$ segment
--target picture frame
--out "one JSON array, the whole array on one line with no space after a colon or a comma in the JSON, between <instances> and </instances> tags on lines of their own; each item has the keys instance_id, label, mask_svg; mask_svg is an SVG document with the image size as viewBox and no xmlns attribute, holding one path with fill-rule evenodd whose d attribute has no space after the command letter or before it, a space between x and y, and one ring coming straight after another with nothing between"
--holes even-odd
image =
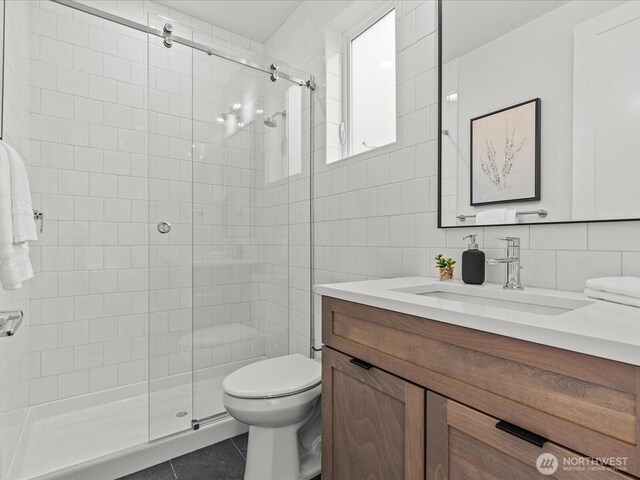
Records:
<instances>
[{"instance_id":1,"label":"picture frame","mask_svg":"<svg viewBox=\"0 0 640 480\"><path fill-rule=\"evenodd\" d=\"M541 196L540 188L541 162L540 154L541 120L541 98L529 100L470 119L470 206L532 201L539 201Z\"/></svg>"}]
</instances>

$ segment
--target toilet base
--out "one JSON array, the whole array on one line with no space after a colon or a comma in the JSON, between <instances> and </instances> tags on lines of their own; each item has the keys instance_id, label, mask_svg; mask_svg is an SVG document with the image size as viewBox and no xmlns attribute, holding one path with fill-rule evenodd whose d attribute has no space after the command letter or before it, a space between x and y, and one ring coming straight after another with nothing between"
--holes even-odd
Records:
<instances>
[{"instance_id":1,"label":"toilet base","mask_svg":"<svg viewBox=\"0 0 640 480\"><path fill-rule=\"evenodd\" d=\"M307 418L290 426L277 428L250 426L246 467L244 480L309 480L320 474L321 466L320 421L320 400Z\"/></svg>"}]
</instances>

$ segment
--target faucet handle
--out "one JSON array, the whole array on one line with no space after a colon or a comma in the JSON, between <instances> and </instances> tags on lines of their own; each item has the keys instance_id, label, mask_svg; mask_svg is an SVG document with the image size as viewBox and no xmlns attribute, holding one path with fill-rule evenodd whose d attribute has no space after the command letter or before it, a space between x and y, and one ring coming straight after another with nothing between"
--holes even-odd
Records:
<instances>
[{"instance_id":1,"label":"faucet handle","mask_svg":"<svg viewBox=\"0 0 640 480\"><path fill-rule=\"evenodd\" d=\"M498 240L507 241L510 246L519 247L520 245L520 238L518 237L498 237Z\"/></svg>"}]
</instances>

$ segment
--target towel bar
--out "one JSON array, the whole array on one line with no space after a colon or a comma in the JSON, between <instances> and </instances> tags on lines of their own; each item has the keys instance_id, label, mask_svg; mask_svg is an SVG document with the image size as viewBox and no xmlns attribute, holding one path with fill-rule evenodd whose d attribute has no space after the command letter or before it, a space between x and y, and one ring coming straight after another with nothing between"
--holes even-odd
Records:
<instances>
[{"instance_id":1,"label":"towel bar","mask_svg":"<svg viewBox=\"0 0 640 480\"><path fill-rule=\"evenodd\" d=\"M44 212L36 210L33 210L34 217L34 221L40 221L40 226L39 230L41 234L43 232L44 222Z\"/></svg>"},{"instance_id":2,"label":"towel bar","mask_svg":"<svg viewBox=\"0 0 640 480\"><path fill-rule=\"evenodd\" d=\"M539 209L541 210L529 211L518 211L517 210L516 215L533 215L535 214L539 216L544 218L548 215L548 211L544 209ZM470 218L474 218L477 216L474 214L472 215L459 215L456 217L460 222L464 222L466 219Z\"/></svg>"},{"instance_id":3,"label":"towel bar","mask_svg":"<svg viewBox=\"0 0 640 480\"><path fill-rule=\"evenodd\" d=\"M22 310L18 309L13 311L0 311L0 337L4 337L13 336L21 324L23 320L24 316Z\"/></svg>"}]
</instances>

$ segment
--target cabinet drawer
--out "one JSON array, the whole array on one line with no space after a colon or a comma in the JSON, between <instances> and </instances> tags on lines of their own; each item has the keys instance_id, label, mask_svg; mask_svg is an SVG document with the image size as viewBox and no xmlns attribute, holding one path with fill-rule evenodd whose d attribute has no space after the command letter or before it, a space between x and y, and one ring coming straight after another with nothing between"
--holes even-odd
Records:
<instances>
[{"instance_id":1,"label":"cabinet drawer","mask_svg":"<svg viewBox=\"0 0 640 480\"><path fill-rule=\"evenodd\" d=\"M387 480L424 480L425 470L425 390L402 379L326 347L323 351L323 382L322 405L323 439L322 480L370 479Z\"/></svg>"},{"instance_id":2,"label":"cabinet drawer","mask_svg":"<svg viewBox=\"0 0 640 480\"><path fill-rule=\"evenodd\" d=\"M427 398L427 444L429 448L427 455L427 480L454 480L471 478L480 480L503 479L524 480L546 478L564 479L630 480L632 477L621 472L601 465L583 456L549 441L542 444L534 444L497 428L499 421L495 418L433 393L429 392Z\"/></svg>"},{"instance_id":3,"label":"cabinet drawer","mask_svg":"<svg viewBox=\"0 0 640 480\"><path fill-rule=\"evenodd\" d=\"M640 382L640 368L626 364L404 314L335 299L323 297L323 341L329 346L351 354L420 385L523 428L591 457L627 457L628 471L640 477L638 440L640 433L638 422Z\"/></svg>"}]
</instances>

